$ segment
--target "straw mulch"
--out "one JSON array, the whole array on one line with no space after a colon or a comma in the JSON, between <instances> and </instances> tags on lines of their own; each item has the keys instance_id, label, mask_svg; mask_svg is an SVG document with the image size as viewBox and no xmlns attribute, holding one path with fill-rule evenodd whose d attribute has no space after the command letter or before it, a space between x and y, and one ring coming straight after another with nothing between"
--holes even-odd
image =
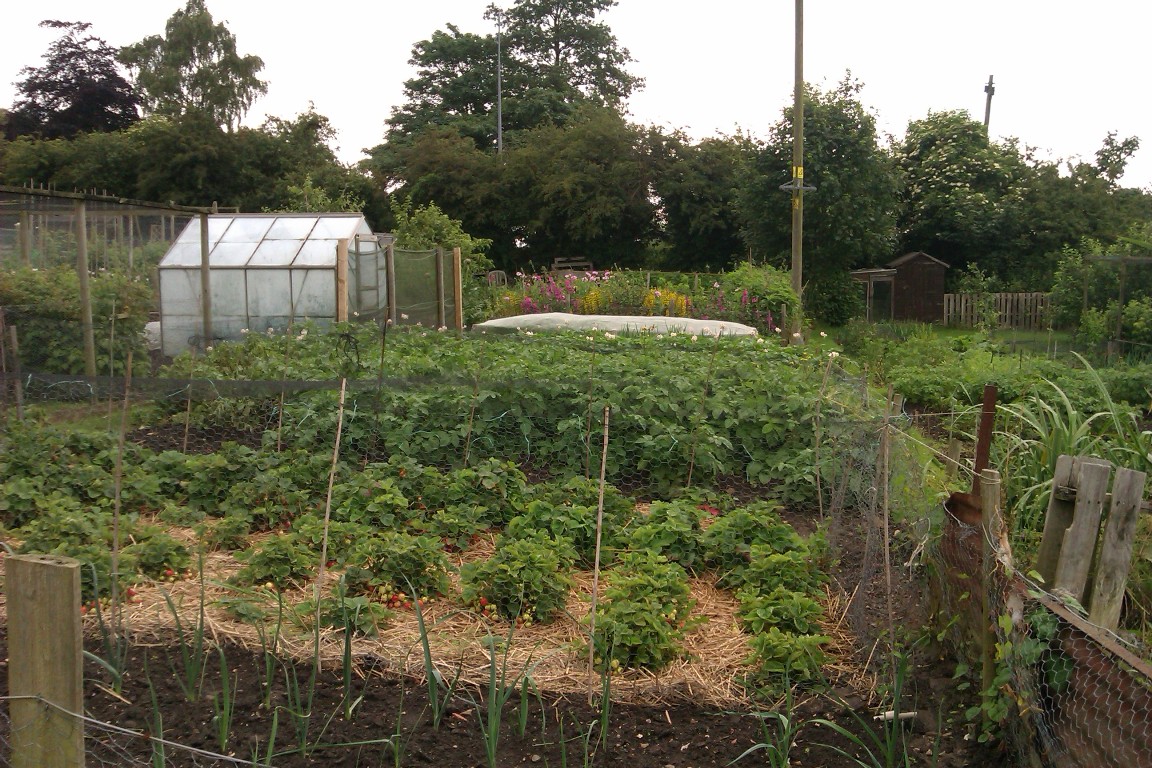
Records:
<instances>
[{"instance_id":1,"label":"straw mulch","mask_svg":"<svg viewBox=\"0 0 1152 768\"><path fill-rule=\"evenodd\" d=\"M601 693L601 679L590 671L585 639L593 578L591 572L579 572L565 612L550 624L515 628L510 645L503 644L512 629L506 621L491 621L447 598L428 603L423 610L433 662L444 677L468 685L485 685L490 675L489 637L498 639L496 664L506 668L505 679L516 680L526 670L539 690L557 694L581 695ZM748 636L739 630L736 598L703 579L690 580L696 614L708 619L684 638L685 657L658 672L625 669L612 677L611 696L615 702L642 702L649 705L689 702L736 707L750 703L740 682L747 670ZM124 630L134 644L169 645L178 640L171 606L175 606L186 634L196 625L203 589L205 635L213 645L228 641L259 651L271 638L273 622L262 627L233 618L224 606L238 598L258 604L274 618L278 609L275 593L234 587L226 583L242 566L229 552L215 552L205 555L203 585L199 578L135 585L136 597L120 609ZM423 655L415 611L399 611L372 637L355 637L353 651L359 673L423 676ZM824 672L834 683L863 691L872 690L872 683L853 656L857 649L846 620L848 596L830 590L825 600L827 620L821 631L833 639L826 648L830 661ZM284 614L277 651L302 661L313 658L315 637L309 620L297 618L291 609L314 596L315 582L283 593ZM323 668L339 669L343 656L343 632L324 628L321 632L319 654ZM456 565L492 554L493 541L483 539L457 558ZM172 528L172 534L194 545L192 530ZM339 574L328 571L321 593L327 595ZM98 620L91 612L85 619L86 631L96 633ZM5 616L0 596L0 619Z\"/></svg>"}]
</instances>

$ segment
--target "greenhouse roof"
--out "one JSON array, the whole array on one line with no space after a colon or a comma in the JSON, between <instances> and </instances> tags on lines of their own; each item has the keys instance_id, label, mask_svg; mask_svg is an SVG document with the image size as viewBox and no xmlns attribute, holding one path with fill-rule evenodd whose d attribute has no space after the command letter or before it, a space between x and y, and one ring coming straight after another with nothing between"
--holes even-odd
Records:
<instances>
[{"instance_id":1,"label":"greenhouse roof","mask_svg":"<svg viewBox=\"0 0 1152 768\"><path fill-rule=\"evenodd\" d=\"M363 216L357 213L265 213L261 214L214 214L207 217L209 262L213 268L278 267L329 267L335 264L339 240L351 240L358 235L369 237L372 233ZM161 260L160 268L199 268L201 264L201 221L199 217L192 219Z\"/></svg>"}]
</instances>

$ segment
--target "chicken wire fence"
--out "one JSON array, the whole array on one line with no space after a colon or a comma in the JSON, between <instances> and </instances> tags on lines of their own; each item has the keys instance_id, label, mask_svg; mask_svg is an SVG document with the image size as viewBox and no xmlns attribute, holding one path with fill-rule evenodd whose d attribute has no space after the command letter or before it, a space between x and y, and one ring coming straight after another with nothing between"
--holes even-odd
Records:
<instances>
[{"instance_id":1,"label":"chicken wire fence","mask_svg":"<svg viewBox=\"0 0 1152 768\"><path fill-rule=\"evenodd\" d=\"M990 631L992 676L982 698L982 717L992 733L1004 736L1022 764L1068 768L1152 766L1152 668L1145 659L1147 651L1139 642L1090 623L1066 597L1051 592L1011 565L1011 553L1004 551L1000 537L988 542L980 526L951 522L936 541L929 556L938 611L945 619L949 643L975 668L980 668L983 634ZM986 555L994 566L984 574Z\"/></svg>"}]
</instances>

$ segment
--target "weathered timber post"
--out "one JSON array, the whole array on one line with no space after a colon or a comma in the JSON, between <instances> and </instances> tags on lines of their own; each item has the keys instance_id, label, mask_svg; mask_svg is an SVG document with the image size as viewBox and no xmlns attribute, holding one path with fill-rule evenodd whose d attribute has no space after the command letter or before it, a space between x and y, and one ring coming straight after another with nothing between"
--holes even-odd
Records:
<instances>
[{"instance_id":1,"label":"weathered timber post","mask_svg":"<svg viewBox=\"0 0 1152 768\"><path fill-rule=\"evenodd\" d=\"M981 592L983 625L979 628L982 641L982 690L986 691L991 688L995 677L995 649L996 645L995 622L991 614L991 590L993 589L996 558L993 542L999 541L999 533L1003 523L1000 514L1000 498L1001 482L999 472L989 469L983 469L979 477L981 508L981 530L983 538L983 546Z\"/></svg>"},{"instance_id":2,"label":"weathered timber post","mask_svg":"<svg viewBox=\"0 0 1152 768\"><path fill-rule=\"evenodd\" d=\"M1084 602L1087 582L1094 555L1112 467L1108 462L1098 463L1083 462L1081 466L1072 525L1064 533L1053 585L1054 590L1061 590L1078 602Z\"/></svg>"},{"instance_id":3,"label":"weathered timber post","mask_svg":"<svg viewBox=\"0 0 1152 768\"><path fill-rule=\"evenodd\" d=\"M436 329L446 326L446 310L445 305L446 301L444 281L444 249L436 245L434 252L434 269L436 296Z\"/></svg>"},{"instance_id":4,"label":"weathered timber post","mask_svg":"<svg viewBox=\"0 0 1152 768\"><path fill-rule=\"evenodd\" d=\"M463 294L462 255L460 247L453 247L452 252L454 281L453 286L454 316L454 323L455 329L458 333L464 331L463 308Z\"/></svg>"},{"instance_id":5,"label":"weathered timber post","mask_svg":"<svg viewBox=\"0 0 1152 768\"><path fill-rule=\"evenodd\" d=\"M1054 580L1064 533L1071 525L1074 513L1074 500L1068 493L1079 477L1078 462L1068 455L1060 455L1057 460L1040 546L1036 560L1035 569L1044 581L1046 586L1050 586Z\"/></svg>"},{"instance_id":6,"label":"weathered timber post","mask_svg":"<svg viewBox=\"0 0 1152 768\"><path fill-rule=\"evenodd\" d=\"M1109 630L1115 630L1119 623L1121 609L1132 558L1133 540L1141 505L1146 478L1145 473L1125 468L1118 468L1113 484L1111 505L1107 520L1091 597L1088 604L1090 621Z\"/></svg>"},{"instance_id":7,"label":"weathered timber post","mask_svg":"<svg viewBox=\"0 0 1152 768\"><path fill-rule=\"evenodd\" d=\"M84 723L74 715L83 712L80 562L73 559L47 555L13 555L6 558L9 676L12 758L12 768L81 768L84 764Z\"/></svg>"}]
</instances>

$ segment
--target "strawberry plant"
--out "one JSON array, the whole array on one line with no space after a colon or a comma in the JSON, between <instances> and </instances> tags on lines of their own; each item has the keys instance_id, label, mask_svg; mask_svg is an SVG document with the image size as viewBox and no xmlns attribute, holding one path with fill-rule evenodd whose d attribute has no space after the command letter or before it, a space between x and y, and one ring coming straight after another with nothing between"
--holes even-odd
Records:
<instances>
[{"instance_id":1,"label":"strawberry plant","mask_svg":"<svg viewBox=\"0 0 1152 768\"><path fill-rule=\"evenodd\" d=\"M349 556L354 546L366 537L372 537L376 532L374 528L363 524L330 520L327 527L327 556L333 566L344 566L349 560ZM308 551L320 553L325 536L325 525L323 517L318 514L309 514L297 518L291 525L292 536Z\"/></svg>"},{"instance_id":2,"label":"strawberry plant","mask_svg":"<svg viewBox=\"0 0 1152 768\"><path fill-rule=\"evenodd\" d=\"M239 550L246 546L248 536L251 532L251 520L246 515L233 514L199 526L197 530L198 537L207 550Z\"/></svg>"},{"instance_id":3,"label":"strawberry plant","mask_svg":"<svg viewBox=\"0 0 1152 768\"><path fill-rule=\"evenodd\" d=\"M519 617L528 622L547 622L552 620L553 614L565 605L572 582L566 571L571 567L574 555L569 544L541 533L531 538L500 537L493 555L487 560L464 564L460 576L463 599L487 613L493 613L511 621Z\"/></svg>"},{"instance_id":4,"label":"strawberry plant","mask_svg":"<svg viewBox=\"0 0 1152 768\"><path fill-rule=\"evenodd\" d=\"M719 585L727 587L739 586L743 579L743 573L751 560L752 547L761 545L774 552L787 552L804 547L804 539L779 517L780 504L773 502L755 502L720 516L703 534L701 538L706 563L719 574Z\"/></svg>"},{"instance_id":5,"label":"strawberry plant","mask_svg":"<svg viewBox=\"0 0 1152 768\"><path fill-rule=\"evenodd\" d=\"M347 631L354 635L373 637L377 635L379 627L387 622L392 616L392 612L380 604L366 597L346 594L343 584L338 583L334 586L332 595L321 598L319 609L321 627ZM305 627L310 627L314 624L317 613L317 606L314 599L308 599L296 606L293 611L297 622Z\"/></svg>"},{"instance_id":6,"label":"strawberry plant","mask_svg":"<svg viewBox=\"0 0 1152 768\"><path fill-rule=\"evenodd\" d=\"M294 535L281 532L275 534L261 542L255 549L236 553L236 558L246 564L233 578L234 583L242 585L263 584L269 583L281 589L292 586L294 582L303 581L311 576L317 564L315 555Z\"/></svg>"},{"instance_id":7,"label":"strawberry plant","mask_svg":"<svg viewBox=\"0 0 1152 768\"><path fill-rule=\"evenodd\" d=\"M402 593L410 595L412 589L420 597L442 596L449 587L448 571L450 567L439 538L429 535L418 536L403 532L379 531L372 534L357 538L350 550L347 561L356 569L350 579L350 591L364 591L383 589L391 594Z\"/></svg>"},{"instance_id":8,"label":"strawberry plant","mask_svg":"<svg viewBox=\"0 0 1152 768\"><path fill-rule=\"evenodd\" d=\"M807 595L791 591L779 586L766 594L753 589L740 590L736 595L740 603L739 614L743 628L752 635L759 635L771 627L776 627L785 632L796 634L812 634L818 631L818 620L825 614L820 604Z\"/></svg>"},{"instance_id":9,"label":"strawberry plant","mask_svg":"<svg viewBox=\"0 0 1152 768\"><path fill-rule=\"evenodd\" d=\"M752 667L753 677L762 680L801 682L807 682L819 679L820 669L826 658L821 646L831 641L827 636L812 634L795 634L770 626L766 631L752 636L750 642L752 652L746 662Z\"/></svg>"},{"instance_id":10,"label":"strawberry plant","mask_svg":"<svg viewBox=\"0 0 1152 768\"><path fill-rule=\"evenodd\" d=\"M678 500L673 502L653 502L646 516L641 519L641 524L632 531L629 544L633 550L646 551L662 555L669 561L678 564L689 571L694 571L699 561L701 552L700 541L700 518L707 513L691 502Z\"/></svg>"},{"instance_id":11,"label":"strawberry plant","mask_svg":"<svg viewBox=\"0 0 1152 768\"><path fill-rule=\"evenodd\" d=\"M827 575L814 564L812 556L807 547L779 553L767 545L757 544L752 546L749 565L741 571L741 584L762 594L770 593L779 588L804 594L814 594L827 579Z\"/></svg>"},{"instance_id":12,"label":"strawberry plant","mask_svg":"<svg viewBox=\"0 0 1152 768\"><path fill-rule=\"evenodd\" d=\"M419 523L420 530L440 538L447 550L457 552L466 549L475 536L489 527L486 508L476 504L463 503L450 505L445 508L436 510L429 515L426 521Z\"/></svg>"},{"instance_id":13,"label":"strawberry plant","mask_svg":"<svg viewBox=\"0 0 1152 768\"><path fill-rule=\"evenodd\" d=\"M597 513L596 507L570 504L555 505L547 501L538 499L528 502L524 512L510 520L504 533L507 538L530 538L540 531L546 532L558 540L566 540L574 549L578 565L589 567L593 565L595 552ZM612 551L619 536L619 531L606 519L601 543L605 551Z\"/></svg>"},{"instance_id":14,"label":"strawberry plant","mask_svg":"<svg viewBox=\"0 0 1152 768\"><path fill-rule=\"evenodd\" d=\"M599 604L595 622L594 655L602 667L659 669L684 654L680 642L687 632L704 620L689 618L694 603L691 599L687 575L682 567L660 555L648 552L630 552L621 556L619 563L606 573L607 588Z\"/></svg>"},{"instance_id":15,"label":"strawberry plant","mask_svg":"<svg viewBox=\"0 0 1152 768\"><path fill-rule=\"evenodd\" d=\"M171 578L186 572L191 563L191 557L187 548L164 531L152 526L138 530L134 543L124 548L123 553L135 558L139 571L145 575L154 579Z\"/></svg>"}]
</instances>

